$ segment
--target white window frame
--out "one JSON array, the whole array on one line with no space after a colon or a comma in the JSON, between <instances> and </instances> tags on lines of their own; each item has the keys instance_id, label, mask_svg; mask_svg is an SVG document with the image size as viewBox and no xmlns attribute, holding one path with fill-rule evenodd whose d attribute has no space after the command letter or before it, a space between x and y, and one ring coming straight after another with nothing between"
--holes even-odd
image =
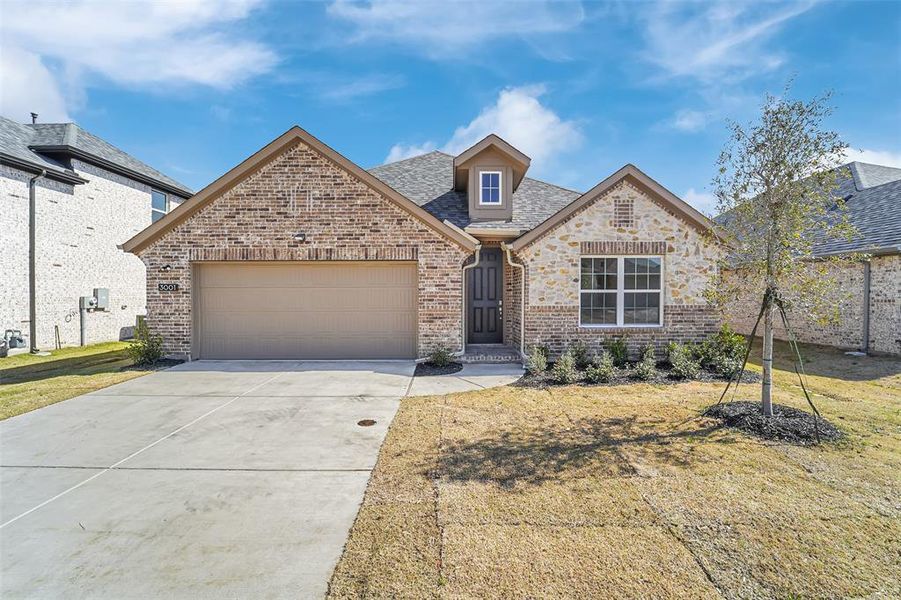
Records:
<instances>
[{"instance_id":1,"label":"white window frame","mask_svg":"<svg viewBox=\"0 0 901 600\"><path fill-rule=\"evenodd\" d=\"M665 259L664 255L580 255L579 259L578 296L578 315L580 328L620 329L625 328L659 328L663 326L664 312ZM617 305L617 324L582 324L582 293L611 293L613 290L582 290L581 263L581 259L617 259L617 287L616 291ZM624 264L626 258L654 258L660 260L660 289L625 290ZM655 324L624 324L624 298L627 293L656 293L660 294L659 322Z\"/></svg>"},{"instance_id":2,"label":"white window frame","mask_svg":"<svg viewBox=\"0 0 901 600\"><path fill-rule=\"evenodd\" d=\"M171 202L170 195L166 193L156 189L151 188L151 223L156 223L153 218L156 213L162 214L160 218L165 217L171 210ZM165 210L161 211L153 206L153 193L162 194L165 199Z\"/></svg>"},{"instance_id":3,"label":"white window frame","mask_svg":"<svg viewBox=\"0 0 901 600\"><path fill-rule=\"evenodd\" d=\"M479 186L479 206L499 206L503 205L503 172L495 170L484 170L479 172L478 182ZM482 177L485 175L494 175L495 173L498 177L498 201L496 202L489 201L485 202L483 194L485 189L482 183Z\"/></svg>"}]
</instances>

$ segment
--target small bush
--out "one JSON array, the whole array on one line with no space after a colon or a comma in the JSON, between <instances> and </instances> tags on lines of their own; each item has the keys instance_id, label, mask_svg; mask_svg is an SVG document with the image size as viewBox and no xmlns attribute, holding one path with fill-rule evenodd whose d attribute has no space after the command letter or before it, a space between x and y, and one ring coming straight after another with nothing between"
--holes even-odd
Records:
<instances>
[{"instance_id":1,"label":"small bush","mask_svg":"<svg viewBox=\"0 0 901 600\"><path fill-rule=\"evenodd\" d=\"M728 356L720 354L715 356L709 366L716 373L726 378L730 378L736 375L740 370L742 366L743 355L740 357Z\"/></svg>"},{"instance_id":2,"label":"small bush","mask_svg":"<svg viewBox=\"0 0 901 600\"><path fill-rule=\"evenodd\" d=\"M575 365L575 359L569 351L562 354L554 364L552 371L553 378L557 383L566 384L570 384L576 382L580 377Z\"/></svg>"},{"instance_id":3,"label":"small bush","mask_svg":"<svg viewBox=\"0 0 901 600\"><path fill-rule=\"evenodd\" d=\"M148 327L144 319L139 319L134 331L134 336L126 350L128 355L136 365L145 365L154 363L161 359L163 355L163 340L161 335L151 332Z\"/></svg>"},{"instance_id":4,"label":"small bush","mask_svg":"<svg viewBox=\"0 0 901 600\"><path fill-rule=\"evenodd\" d=\"M599 356L595 356L591 363L587 368L585 374L587 380L592 383L607 383L613 380L617 371L611 354L607 351L603 351Z\"/></svg>"},{"instance_id":5,"label":"small bush","mask_svg":"<svg viewBox=\"0 0 901 600\"><path fill-rule=\"evenodd\" d=\"M588 347L584 341L579 340L570 345L568 350L574 359L576 368L580 370L586 369L590 364L589 351Z\"/></svg>"},{"instance_id":6,"label":"small bush","mask_svg":"<svg viewBox=\"0 0 901 600\"><path fill-rule=\"evenodd\" d=\"M606 344L606 348L612 358L613 362L616 367L624 367L628 361L628 350L625 338L616 338Z\"/></svg>"},{"instance_id":7,"label":"small bush","mask_svg":"<svg viewBox=\"0 0 901 600\"><path fill-rule=\"evenodd\" d=\"M548 361L547 358L547 348L539 345L536 345L531 347L526 363L526 368L529 373L536 374L544 372L547 368Z\"/></svg>"},{"instance_id":8,"label":"small bush","mask_svg":"<svg viewBox=\"0 0 901 600\"><path fill-rule=\"evenodd\" d=\"M696 379L700 371L700 366L693 356L691 347L673 342L667 345L667 359L672 368L671 374L675 377L681 379Z\"/></svg>"},{"instance_id":9,"label":"small bush","mask_svg":"<svg viewBox=\"0 0 901 600\"><path fill-rule=\"evenodd\" d=\"M438 367L445 367L451 364L455 360L450 350L445 345L439 345L430 353L428 362L432 365Z\"/></svg>"},{"instance_id":10,"label":"small bush","mask_svg":"<svg viewBox=\"0 0 901 600\"><path fill-rule=\"evenodd\" d=\"M719 331L707 339L696 348L696 357L704 367L726 377L730 377L734 375L740 370L742 361L747 348L747 342L744 336L733 331L727 324L723 324Z\"/></svg>"},{"instance_id":11,"label":"small bush","mask_svg":"<svg viewBox=\"0 0 901 600\"><path fill-rule=\"evenodd\" d=\"M642 352L642 358L636 366L633 372L635 378L645 381L653 379L657 374L655 352L653 345L647 345Z\"/></svg>"}]
</instances>

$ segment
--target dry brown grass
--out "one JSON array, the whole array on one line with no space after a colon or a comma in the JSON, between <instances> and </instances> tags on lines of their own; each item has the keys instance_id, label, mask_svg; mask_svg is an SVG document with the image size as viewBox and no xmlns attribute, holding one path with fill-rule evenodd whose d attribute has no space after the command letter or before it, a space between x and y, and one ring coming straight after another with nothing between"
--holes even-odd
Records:
<instances>
[{"instance_id":1,"label":"dry brown grass","mask_svg":"<svg viewBox=\"0 0 901 600\"><path fill-rule=\"evenodd\" d=\"M405 399L389 432L359 514L331 582L331 597L638 597L671 598L899 597L901 588L901 363L893 359L854 358L823 348L808 348L810 383L820 410L848 434L840 443L807 448L761 442L697 416L700 410L717 399L721 385L700 383L536 390L510 387L438 397ZM792 372L777 371L777 402L801 408L806 404ZM776 366L790 370L786 351L781 347ZM759 388L744 385L738 397L753 398Z\"/></svg>"}]
</instances>

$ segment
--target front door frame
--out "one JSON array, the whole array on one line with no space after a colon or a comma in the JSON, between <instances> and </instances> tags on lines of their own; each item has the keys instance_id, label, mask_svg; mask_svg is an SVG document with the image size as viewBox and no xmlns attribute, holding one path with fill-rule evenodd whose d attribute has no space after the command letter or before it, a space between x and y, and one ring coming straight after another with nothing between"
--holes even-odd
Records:
<instances>
[{"instance_id":1,"label":"front door frame","mask_svg":"<svg viewBox=\"0 0 901 600\"><path fill-rule=\"evenodd\" d=\"M466 344L503 344L503 311L504 265L502 252L499 247L481 248L478 264L467 270L464 284L466 288ZM482 286L474 285L477 276L482 278ZM491 298L491 280L493 274L494 294ZM480 316L476 318L477 310L482 311ZM490 332L492 324L496 330Z\"/></svg>"}]
</instances>

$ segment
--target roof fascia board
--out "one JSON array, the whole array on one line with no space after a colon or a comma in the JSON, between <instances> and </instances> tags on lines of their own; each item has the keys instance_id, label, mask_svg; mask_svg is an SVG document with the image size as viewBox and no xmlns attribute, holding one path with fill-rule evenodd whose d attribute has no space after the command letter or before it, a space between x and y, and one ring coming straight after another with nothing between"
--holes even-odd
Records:
<instances>
[{"instance_id":1,"label":"roof fascia board","mask_svg":"<svg viewBox=\"0 0 901 600\"><path fill-rule=\"evenodd\" d=\"M88 180L77 175L59 171L49 167L26 161L6 154L0 153L0 163L31 173L38 174L44 171L44 176L48 178L75 185L88 183Z\"/></svg>"},{"instance_id":2,"label":"roof fascia board","mask_svg":"<svg viewBox=\"0 0 901 600\"><path fill-rule=\"evenodd\" d=\"M631 164L627 164L551 216L542 223L508 245L513 251L518 251L541 238L563 221L576 213L612 188L622 180L627 179L638 187L652 198L656 198L682 218L705 233L709 232L719 239L716 229L710 220Z\"/></svg>"},{"instance_id":3,"label":"roof fascia board","mask_svg":"<svg viewBox=\"0 0 901 600\"><path fill-rule=\"evenodd\" d=\"M469 250L473 250L478 242L470 235L441 221L383 182L334 150L298 126L295 126L244 160L158 221L154 223L124 243L122 247L126 252L137 253L246 178L250 174L263 167L274 157L293 142L300 141L309 146L325 158L356 177L364 183L448 239Z\"/></svg>"},{"instance_id":4,"label":"roof fascia board","mask_svg":"<svg viewBox=\"0 0 901 600\"><path fill-rule=\"evenodd\" d=\"M180 188L140 173L129 168L86 152L75 147L63 145L55 146L29 146L34 151L49 154L65 154L115 173L146 184L158 189L189 198L193 193L185 188Z\"/></svg>"}]
</instances>

